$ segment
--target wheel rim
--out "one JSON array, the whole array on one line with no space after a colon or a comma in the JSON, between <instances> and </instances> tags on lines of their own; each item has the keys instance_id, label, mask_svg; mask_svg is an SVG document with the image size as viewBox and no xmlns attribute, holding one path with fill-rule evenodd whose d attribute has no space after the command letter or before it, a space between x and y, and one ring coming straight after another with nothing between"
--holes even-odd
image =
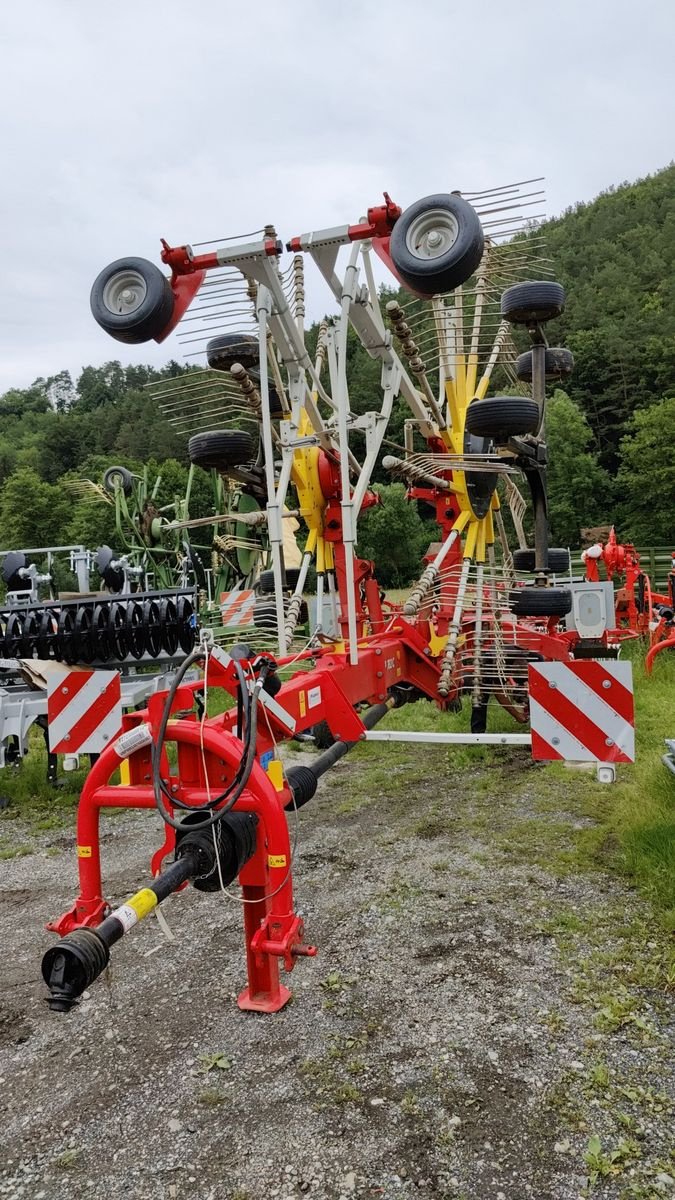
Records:
<instances>
[{"instance_id":1,"label":"wheel rim","mask_svg":"<svg viewBox=\"0 0 675 1200\"><path fill-rule=\"evenodd\" d=\"M97 605L94 612L93 629L93 649L95 658L107 663L111 657L112 639L109 624L109 611L107 606Z\"/></svg>"},{"instance_id":2,"label":"wheel rim","mask_svg":"<svg viewBox=\"0 0 675 1200\"><path fill-rule=\"evenodd\" d=\"M117 315L126 315L137 311L143 303L147 294L147 286L145 280L141 274L134 270L127 269L115 273L104 286L102 299L103 303L110 313Z\"/></svg>"},{"instance_id":3,"label":"wheel rim","mask_svg":"<svg viewBox=\"0 0 675 1200\"><path fill-rule=\"evenodd\" d=\"M443 209L438 208L427 211L413 219L406 234L406 247L413 256L425 260L435 260L444 256L454 245L459 235L459 225L454 215Z\"/></svg>"}]
</instances>

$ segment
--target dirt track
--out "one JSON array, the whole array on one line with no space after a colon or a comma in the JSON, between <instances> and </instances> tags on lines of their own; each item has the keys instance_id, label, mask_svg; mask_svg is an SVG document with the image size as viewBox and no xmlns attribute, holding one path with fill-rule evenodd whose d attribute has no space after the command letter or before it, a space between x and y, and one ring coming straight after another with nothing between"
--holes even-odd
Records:
<instances>
[{"instance_id":1,"label":"dirt track","mask_svg":"<svg viewBox=\"0 0 675 1200\"><path fill-rule=\"evenodd\" d=\"M650 918L636 895L607 875L574 867L575 839L585 823L572 809L575 778L551 780L525 760L507 761L505 771L483 763L457 772L441 749L432 749L421 766L396 759L390 770L377 772L372 757L339 765L301 815L295 896L320 957L301 961L291 979L296 998L283 1013L270 1017L241 1014L234 999L245 982L240 913L236 904L189 890L163 906L176 941L167 942L156 919L148 919L113 950L113 969L74 1013L61 1017L47 1011L38 963L51 938L42 929L76 894L71 836L44 835L35 854L0 863L0 924L3 961L0 999L0 1197L46 1200L98 1197L144 1200L267 1200L271 1197L423 1196L459 1200L567 1200L581 1195L594 1166L585 1162L589 1138L598 1133L608 1167L596 1170L593 1197L675 1195L675 1165L667 1159L672 1143L672 997L655 981L630 974ZM154 816L131 813L105 823L104 863L109 897L119 901L144 880L159 830ZM658 937L643 954L658 957ZM551 856L553 874L540 864Z\"/></svg>"}]
</instances>

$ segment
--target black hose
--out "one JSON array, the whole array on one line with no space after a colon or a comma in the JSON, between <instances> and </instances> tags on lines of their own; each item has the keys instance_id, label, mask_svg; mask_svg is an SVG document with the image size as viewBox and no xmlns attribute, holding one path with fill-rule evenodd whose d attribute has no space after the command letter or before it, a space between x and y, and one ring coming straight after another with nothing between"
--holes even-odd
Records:
<instances>
[{"instance_id":1,"label":"black hose","mask_svg":"<svg viewBox=\"0 0 675 1200\"><path fill-rule=\"evenodd\" d=\"M182 822L175 819L168 811L162 800L162 794L175 806L192 813L211 811L200 824L200 828L208 828L230 811L243 792L252 769L256 750L258 697L270 667L264 661L254 685L252 694L249 694L244 673L239 662L233 659L239 678L240 694L246 697L245 709L247 720L244 740L244 752L235 776L225 791L199 805L185 803L171 793L161 778L161 755L174 696L189 666L194 662L204 657L204 651L199 649L192 652L181 666L167 694L156 742L153 747L152 760L153 782L156 806L163 820L177 831L182 828Z\"/></svg>"}]
</instances>

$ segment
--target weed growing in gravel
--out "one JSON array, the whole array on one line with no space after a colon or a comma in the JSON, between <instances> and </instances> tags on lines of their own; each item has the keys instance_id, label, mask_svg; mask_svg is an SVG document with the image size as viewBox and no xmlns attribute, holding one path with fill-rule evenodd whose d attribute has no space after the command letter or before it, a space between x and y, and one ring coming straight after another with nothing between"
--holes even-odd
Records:
<instances>
[{"instance_id":1,"label":"weed growing in gravel","mask_svg":"<svg viewBox=\"0 0 675 1200\"><path fill-rule=\"evenodd\" d=\"M588 1186L591 1190L600 1178L619 1175L631 1164L641 1157L641 1151L637 1142L632 1139L621 1139L615 1147L607 1151L603 1151L601 1139L598 1135L592 1135L588 1142L584 1160L588 1168Z\"/></svg>"}]
</instances>

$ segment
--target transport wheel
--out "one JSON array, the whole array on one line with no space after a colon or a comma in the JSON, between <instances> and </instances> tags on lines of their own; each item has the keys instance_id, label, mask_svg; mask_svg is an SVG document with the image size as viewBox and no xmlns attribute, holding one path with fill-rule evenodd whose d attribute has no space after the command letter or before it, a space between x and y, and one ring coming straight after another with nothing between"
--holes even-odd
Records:
<instances>
[{"instance_id":1,"label":"transport wheel","mask_svg":"<svg viewBox=\"0 0 675 1200\"><path fill-rule=\"evenodd\" d=\"M396 221L390 238L390 255L396 269L404 283L419 294L429 296L455 288L470 278L480 263L484 248L484 235L480 220L474 208L460 196L455 194L434 194L419 200L408 207Z\"/></svg>"},{"instance_id":2,"label":"transport wheel","mask_svg":"<svg viewBox=\"0 0 675 1200\"><path fill-rule=\"evenodd\" d=\"M249 463L256 457L252 437L245 431L229 430L227 431L208 431L193 435L188 441L188 452L191 462L207 470L212 469L221 470Z\"/></svg>"},{"instance_id":3,"label":"transport wheel","mask_svg":"<svg viewBox=\"0 0 675 1200\"><path fill-rule=\"evenodd\" d=\"M322 721L311 727L311 733L314 739L315 744L318 749L323 750L328 749L335 744L335 739L326 721Z\"/></svg>"},{"instance_id":4,"label":"transport wheel","mask_svg":"<svg viewBox=\"0 0 675 1200\"><path fill-rule=\"evenodd\" d=\"M112 466L105 471L103 478L103 485L106 490L114 495L117 485L122 489L124 495L130 495L133 489L133 473L123 466Z\"/></svg>"},{"instance_id":5,"label":"transport wheel","mask_svg":"<svg viewBox=\"0 0 675 1200\"><path fill-rule=\"evenodd\" d=\"M122 569L111 565L115 557L111 548L103 544L97 551L94 560L94 565L105 585L112 592L117 593L121 592L124 586L124 573Z\"/></svg>"},{"instance_id":6,"label":"transport wheel","mask_svg":"<svg viewBox=\"0 0 675 1200\"><path fill-rule=\"evenodd\" d=\"M161 646L165 653L170 656L174 655L178 649L179 641L178 617L176 604L173 599L165 597L159 603L159 621L161 636Z\"/></svg>"},{"instance_id":7,"label":"transport wheel","mask_svg":"<svg viewBox=\"0 0 675 1200\"><path fill-rule=\"evenodd\" d=\"M514 615L525 616L540 616L544 617L563 616L570 612L572 607L572 592L566 588L533 586L513 589L509 593L509 606Z\"/></svg>"},{"instance_id":8,"label":"transport wheel","mask_svg":"<svg viewBox=\"0 0 675 1200\"><path fill-rule=\"evenodd\" d=\"M501 316L511 323L528 325L546 322L561 315L565 307L565 291L561 284L551 281L528 281L512 285L501 295Z\"/></svg>"},{"instance_id":9,"label":"transport wheel","mask_svg":"<svg viewBox=\"0 0 675 1200\"><path fill-rule=\"evenodd\" d=\"M540 417L538 404L535 400L525 397L498 397L479 400L473 400L467 408L465 426L469 433L493 438L496 443L504 444L510 437L536 433Z\"/></svg>"},{"instance_id":10,"label":"transport wheel","mask_svg":"<svg viewBox=\"0 0 675 1200\"><path fill-rule=\"evenodd\" d=\"M572 352L566 348L560 347L549 348L545 349L545 375L547 379L552 380L566 379L571 375L574 369L574 358ZM528 351L518 356L515 365L515 371L519 380L526 382L532 382L532 351Z\"/></svg>"},{"instance_id":11,"label":"transport wheel","mask_svg":"<svg viewBox=\"0 0 675 1200\"><path fill-rule=\"evenodd\" d=\"M160 605L155 599L147 599L142 606L142 621L144 632L144 648L152 658L157 658L162 648L162 630L160 620Z\"/></svg>"},{"instance_id":12,"label":"transport wheel","mask_svg":"<svg viewBox=\"0 0 675 1200\"><path fill-rule=\"evenodd\" d=\"M102 270L94 282L90 297L90 304L92 315L101 328L116 340L129 344L139 344L160 336L166 328L173 314L174 297L169 280L154 264L143 258L129 258L114 261Z\"/></svg>"},{"instance_id":13,"label":"transport wheel","mask_svg":"<svg viewBox=\"0 0 675 1200\"><path fill-rule=\"evenodd\" d=\"M6 585L7 591L13 591L28 590L29 586L28 582L20 576L19 571L27 567L28 563L27 557L23 551L11 551L3 557L0 573L3 581Z\"/></svg>"},{"instance_id":14,"label":"transport wheel","mask_svg":"<svg viewBox=\"0 0 675 1200\"><path fill-rule=\"evenodd\" d=\"M260 594L274 594L275 590L274 572L272 569L261 572L257 582L257 588Z\"/></svg>"},{"instance_id":15,"label":"transport wheel","mask_svg":"<svg viewBox=\"0 0 675 1200\"><path fill-rule=\"evenodd\" d=\"M287 585L293 591L297 585L300 575L300 568L286 568L286 573L285 571Z\"/></svg>"},{"instance_id":16,"label":"transport wheel","mask_svg":"<svg viewBox=\"0 0 675 1200\"><path fill-rule=\"evenodd\" d=\"M209 340L206 345L206 353L208 365L214 370L228 372L234 364L239 363L248 371L259 369L259 345L258 338L250 334L242 333L240 334L228 334L215 337Z\"/></svg>"},{"instance_id":17,"label":"transport wheel","mask_svg":"<svg viewBox=\"0 0 675 1200\"><path fill-rule=\"evenodd\" d=\"M569 572L570 567L570 552L565 548L548 548L548 569L555 573ZM535 568L535 549L519 549L513 551L513 563L515 570L532 572Z\"/></svg>"}]
</instances>

